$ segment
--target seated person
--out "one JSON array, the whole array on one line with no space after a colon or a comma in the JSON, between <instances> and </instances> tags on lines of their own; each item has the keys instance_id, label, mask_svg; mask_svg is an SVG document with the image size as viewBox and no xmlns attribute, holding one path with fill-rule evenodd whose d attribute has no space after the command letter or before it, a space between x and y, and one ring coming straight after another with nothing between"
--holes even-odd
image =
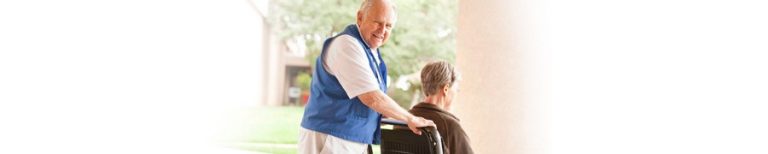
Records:
<instances>
[{"instance_id":1,"label":"seated person","mask_svg":"<svg viewBox=\"0 0 768 154\"><path fill-rule=\"evenodd\" d=\"M468 137L462 128L459 124L459 119L449 112L452 103L458 90L457 79L457 73L451 64L443 61L428 63L421 71L421 76L422 90L426 97L424 101L412 107L409 112L416 116L421 116L434 122L443 140L446 154L472 154L473 152L470 146Z\"/></svg>"}]
</instances>

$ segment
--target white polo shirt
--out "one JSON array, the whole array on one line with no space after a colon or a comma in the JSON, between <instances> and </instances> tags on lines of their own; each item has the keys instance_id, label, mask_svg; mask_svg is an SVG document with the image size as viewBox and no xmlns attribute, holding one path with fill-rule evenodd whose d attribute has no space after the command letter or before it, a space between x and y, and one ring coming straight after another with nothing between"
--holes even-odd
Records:
<instances>
[{"instance_id":1,"label":"white polo shirt","mask_svg":"<svg viewBox=\"0 0 768 154\"><path fill-rule=\"evenodd\" d=\"M362 46L354 37L347 35L342 35L335 38L326 51L323 64L326 71L337 78L350 99L370 91L379 90L379 82L372 73L366 53ZM353 153L358 154L363 153L367 153L367 144L359 143L346 140L322 133L303 128L300 128L298 151L299 153L314 154L341 153ZM377 64L376 70L381 62L378 58L378 50L372 49L374 60ZM384 73L381 77L387 77Z\"/></svg>"},{"instance_id":2,"label":"white polo shirt","mask_svg":"<svg viewBox=\"0 0 768 154\"><path fill-rule=\"evenodd\" d=\"M324 64L326 64L325 68L328 72L336 77L350 99L356 97L361 94L375 90L379 90L379 82L372 72L369 63L366 53L362 46L354 37L347 35L342 35L335 38L331 43L326 52ZM377 56L378 51L374 49L371 49L378 68L380 61ZM381 76L386 78L386 73Z\"/></svg>"}]
</instances>

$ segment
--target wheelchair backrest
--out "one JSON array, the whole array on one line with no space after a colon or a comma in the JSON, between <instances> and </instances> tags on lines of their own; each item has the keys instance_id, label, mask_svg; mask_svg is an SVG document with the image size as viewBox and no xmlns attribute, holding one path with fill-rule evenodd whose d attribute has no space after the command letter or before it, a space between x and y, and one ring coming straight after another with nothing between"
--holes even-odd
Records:
<instances>
[{"instance_id":1,"label":"wheelchair backrest","mask_svg":"<svg viewBox=\"0 0 768 154\"><path fill-rule=\"evenodd\" d=\"M435 127L421 127L422 135L414 134L407 126L405 122L388 119L382 119L382 126L393 125L393 129L388 129L382 128L382 134L381 153L384 154L443 154L443 145L441 137L439 133Z\"/></svg>"}]
</instances>

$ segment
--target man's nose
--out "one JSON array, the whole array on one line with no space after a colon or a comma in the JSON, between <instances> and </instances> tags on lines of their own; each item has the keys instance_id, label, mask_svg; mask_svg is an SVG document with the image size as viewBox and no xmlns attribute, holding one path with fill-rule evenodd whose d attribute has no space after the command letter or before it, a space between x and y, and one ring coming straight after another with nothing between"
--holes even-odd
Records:
<instances>
[{"instance_id":1,"label":"man's nose","mask_svg":"<svg viewBox=\"0 0 768 154\"><path fill-rule=\"evenodd\" d=\"M385 31L386 33L386 27L384 26L379 26L376 30L375 32L378 34L384 34Z\"/></svg>"}]
</instances>

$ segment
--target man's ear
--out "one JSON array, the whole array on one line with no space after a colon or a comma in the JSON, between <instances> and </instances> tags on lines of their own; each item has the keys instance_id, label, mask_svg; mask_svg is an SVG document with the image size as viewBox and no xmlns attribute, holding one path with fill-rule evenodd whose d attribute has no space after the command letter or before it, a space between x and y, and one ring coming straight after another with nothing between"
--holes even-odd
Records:
<instances>
[{"instance_id":1,"label":"man's ear","mask_svg":"<svg viewBox=\"0 0 768 154\"><path fill-rule=\"evenodd\" d=\"M362 11L358 11L357 14L356 20L358 25L359 27L359 25L362 21L364 13Z\"/></svg>"}]
</instances>

